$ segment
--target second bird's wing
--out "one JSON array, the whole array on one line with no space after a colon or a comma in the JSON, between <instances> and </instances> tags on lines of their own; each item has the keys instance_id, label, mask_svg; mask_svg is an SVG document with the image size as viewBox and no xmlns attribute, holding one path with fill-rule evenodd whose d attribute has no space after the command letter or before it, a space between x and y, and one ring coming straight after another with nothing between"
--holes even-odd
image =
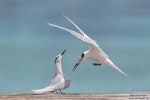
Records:
<instances>
[{"instance_id":1,"label":"second bird's wing","mask_svg":"<svg viewBox=\"0 0 150 100\"><path fill-rule=\"evenodd\" d=\"M71 79L65 79L64 89L68 88L69 87L71 83Z\"/></svg>"}]
</instances>

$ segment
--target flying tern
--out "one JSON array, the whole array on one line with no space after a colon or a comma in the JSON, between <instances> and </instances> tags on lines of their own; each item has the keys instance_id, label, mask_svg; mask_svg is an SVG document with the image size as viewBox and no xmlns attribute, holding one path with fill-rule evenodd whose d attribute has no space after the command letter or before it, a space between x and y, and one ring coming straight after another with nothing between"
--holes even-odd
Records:
<instances>
[{"instance_id":1,"label":"flying tern","mask_svg":"<svg viewBox=\"0 0 150 100\"><path fill-rule=\"evenodd\" d=\"M58 28L66 31L70 33L84 42L88 43L90 45L90 49L81 54L81 56L75 65L73 69L73 71L75 70L80 63L88 59L93 60L99 63L93 63L93 65L99 65L104 64L113 68L122 74L126 76L128 76L127 74L120 69L110 60L108 56L99 46L96 41L92 39L79 28L72 20L63 14L64 17L79 31L77 32L72 30L61 26L49 23L47 24L50 26Z\"/></svg>"},{"instance_id":2,"label":"flying tern","mask_svg":"<svg viewBox=\"0 0 150 100\"><path fill-rule=\"evenodd\" d=\"M49 86L42 89L32 90L32 92L39 94L47 93L52 92L56 92L57 94L57 90L59 90L61 94L63 92L61 90L65 89L69 87L71 83L71 79L66 78L66 76L65 76L63 71L61 67L61 62L62 56L66 51L65 49L62 53L57 56L56 55L55 64L55 68L56 72L52 80L51 81Z\"/></svg>"}]
</instances>

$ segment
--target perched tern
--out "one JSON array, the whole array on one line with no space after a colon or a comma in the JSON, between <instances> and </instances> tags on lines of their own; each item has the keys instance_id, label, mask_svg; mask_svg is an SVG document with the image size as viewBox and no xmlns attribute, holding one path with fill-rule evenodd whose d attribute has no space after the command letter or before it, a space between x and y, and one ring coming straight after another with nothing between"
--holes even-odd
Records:
<instances>
[{"instance_id":1,"label":"perched tern","mask_svg":"<svg viewBox=\"0 0 150 100\"><path fill-rule=\"evenodd\" d=\"M61 60L63 55L66 51L65 49L62 53L57 56L56 55L55 64L55 68L56 72L53 79L51 81L49 86L42 89L32 90L32 92L39 94L52 92L56 92L57 94L57 90L59 90L61 94L63 92L61 90L65 89L69 87L71 83L71 79L67 79L66 76L65 77L63 70L62 72L61 64Z\"/></svg>"},{"instance_id":2,"label":"perched tern","mask_svg":"<svg viewBox=\"0 0 150 100\"><path fill-rule=\"evenodd\" d=\"M83 53L82 54L78 61L75 65L73 69L73 71L75 70L80 63L88 59L93 60L99 63L93 63L93 65L99 65L104 64L113 68L121 73L126 76L128 76L127 74L120 69L110 60L108 56L99 46L96 41L92 39L79 28L72 20L63 14L64 17L79 31L77 32L72 30L61 26L49 23L47 24L50 26L58 28L66 31L70 33L84 42L88 43L90 45L90 49L86 51Z\"/></svg>"}]
</instances>

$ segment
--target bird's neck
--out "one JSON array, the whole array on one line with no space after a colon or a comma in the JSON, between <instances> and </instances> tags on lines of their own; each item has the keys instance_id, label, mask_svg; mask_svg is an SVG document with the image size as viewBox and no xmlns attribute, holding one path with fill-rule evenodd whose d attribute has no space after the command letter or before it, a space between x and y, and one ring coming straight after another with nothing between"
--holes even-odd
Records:
<instances>
[{"instance_id":1,"label":"bird's neck","mask_svg":"<svg viewBox=\"0 0 150 100\"><path fill-rule=\"evenodd\" d=\"M60 64L58 63L57 62L55 66L56 70L56 74L62 74L63 73L62 70L61 65L61 61Z\"/></svg>"}]
</instances>

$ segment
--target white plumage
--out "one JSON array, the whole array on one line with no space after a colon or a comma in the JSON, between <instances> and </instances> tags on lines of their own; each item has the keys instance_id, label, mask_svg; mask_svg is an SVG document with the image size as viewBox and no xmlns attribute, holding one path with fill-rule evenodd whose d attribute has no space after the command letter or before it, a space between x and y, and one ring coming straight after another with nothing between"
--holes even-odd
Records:
<instances>
[{"instance_id":1,"label":"white plumage","mask_svg":"<svg viewBox=\"0 0 150 100\"><path fill-rule=\"evenodd\" d=\"M58 89L62 94L61 90L65 89L69 87L71 83L71 79L66 78L66 76L65 76L63 71L61 67L61 62L62 56L65 52L66 51L65 49L62 53L57 56L56 55L55 64L55 68L56 72L52 80L51 81L49 86L42 89L32 90L32 92L39 94L50 92L57 92Z\"/></svg>"},{"instance_id":2,"label":"white plumage","mask_svg":"<svg viewBox=\"0 0 150 100\"><path fill-rule=\"evenodd\" d=\"M113 68L119 72L126 76L128 76L127 74L120 69L110 60L108 56L99 46L96 41L92 39L81 30L71 19L64 15L63 15L70 23L71 21L71 23L79 32L74 31L70 29L57 25L49 23L47 24L50 26L52 26L66 31L70 33L84 42L88 43L90 45L90 49L84 52L81 56L81 57L74 67L73 70L75 70L80 63L88 59L90 59L98 62L100 64L98 65L104 64L109 66Z\"/></svg>"}]
</instances>

